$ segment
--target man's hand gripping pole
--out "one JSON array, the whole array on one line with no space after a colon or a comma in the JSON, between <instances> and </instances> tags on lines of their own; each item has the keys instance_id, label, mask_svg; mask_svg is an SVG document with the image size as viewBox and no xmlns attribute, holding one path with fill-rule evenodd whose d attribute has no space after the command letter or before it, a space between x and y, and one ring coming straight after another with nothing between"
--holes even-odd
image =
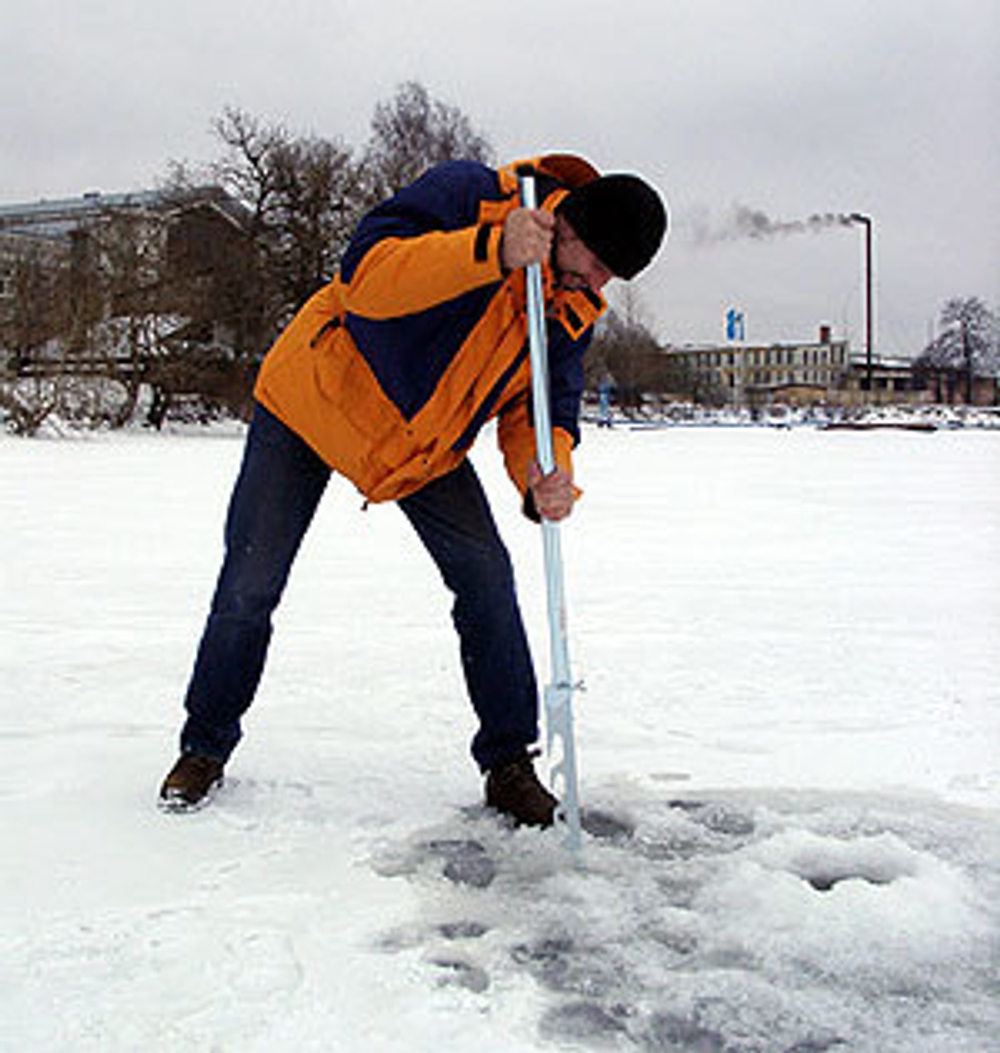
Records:
<instances>
[{"instance_id":1,"label":"man's hand gripping pole","mask_svg":"<svg viewBox=\"0 0 1000 1053\"><path fill-rule=\"evenodd\" d=\"M551 777L562 782L561 803L556 812L556 821L566 828L566 844L574 851L580 847L581 830L572 707L572 694L575 688L571 678L566 628L566 612L559 528L558 523L542 518L542 531L548 608L552 682L546 686L544 694L547 735L547 751L551 760L557 742L560 750L559 760L551 766ZM526 268L528 326L532 380L532 392L538 463L544 475L550 475L556 468L552 438L544 299L541 266L536 262ZM534 172L526 166L518 170L521 202L525 208L537 209Z\"/></svg>"}]
</instances>

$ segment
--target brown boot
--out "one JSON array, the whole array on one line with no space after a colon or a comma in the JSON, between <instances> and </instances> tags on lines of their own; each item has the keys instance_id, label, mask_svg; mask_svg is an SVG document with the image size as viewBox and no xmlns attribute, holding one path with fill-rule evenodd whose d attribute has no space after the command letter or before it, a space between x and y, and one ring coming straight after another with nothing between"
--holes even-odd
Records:
<instances>
[{"instance_id":1,"label":"brown boot","mask_svg":"<svg viewBox=\"0 0 1000 1053\"><path fill-rule=\"evenodd\" d=\"M195 811L209 803L213 793L223 782L223 764L215 759L191 753L183 753L165 778L160 790L158 804L162 810L173 812Z\"/></svg>"},{"instance_id":2,"label":"brown boot","mask_svg":"<svg viewBox=\"0 0 1000 1053\"><path fill-rule=\"evenodd\" d=\"M521 756L491 769L486 780L486 805L511 818L518 825L549 827L553 825L555 811L559 802L543 785L536 776L533 765L533 759L538 753L525 752Z\"/></svg>"}]
</instances>

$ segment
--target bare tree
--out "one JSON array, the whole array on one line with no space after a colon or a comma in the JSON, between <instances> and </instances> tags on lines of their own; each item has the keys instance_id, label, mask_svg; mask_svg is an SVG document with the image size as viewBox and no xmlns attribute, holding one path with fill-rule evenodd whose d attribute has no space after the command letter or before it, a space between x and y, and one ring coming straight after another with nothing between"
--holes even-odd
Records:
<instances>
[{"instance_id":1,"label":"bare tree","mask_svg":"<svg viewBox=\"0 0 1000 1053\"><path fill-rule=\"evenodd\" d=\"M997 333L998 319L978 297L950 299L943 307L940 319L941 332L928 346L914 364L915 372L928 378L944 376L951 387L960 379L965 388L965 402L972 404L974 397L975 377L995 374L1000 364L997 352Z\"/></svg>"},{"instance_id":2,"label":"bare tree","mask_svg":"<svg viewBox=\"0 0 1000 1053\"><path fill-rule=\"evenodd\" d=\"M213 181L244 206L248 213L247 238L254 251L252 267L245 267L240 284L248 286L243 295L259 305L261 329L252 352L257 358L300 305L332 276L362 209L361 172L350 148L336 140L294 135L281 124L269 124L238 109L228 109L213 125L224 148L224 156L208 169Z\"/></svg>"},{"instance_id":3,"label":"bare tree","mask_svg":"<svg viewBox=\"0 0 1000 1053\"><path fill-rule=\"evenodd\" d=\"M241 302L259 303L262 328L253 353L257 358L303 302L335 273L337 264L364 209L419 175L429 165L452 158L490 159L492 151L487 141L458 108L432 98L421 84L410 82L401 86L391 100L376 105L370 139L359 161L341 140L295 135L281 124L268 123L239 109L227 109L213 126L225 155L207 170L211 180L244 205L249 217L247 236L254 249L255 273L244 276L248 287Z\"/></svg>"},{"instance_id":4,"label":"bare tree","mask_svg":"<svg viewBox=\"0 0 1000 1053\"><path fill-rule=\"evenodd\" d=\"M280 280L286 312L296 308L333 276L362 210L361 174L349 150L336 142L317 138L298 138L276 150L274 156L276 203L271 217L275 238L273 261Z\"/></svg>"},{"instance_id":5,"label":"bare tree","mask_svg":"<svg viewBox=\"0 0 1000 1053\"><path fill-rule=\"evenodd\" d=\"M619 292L616 306L601 320L585 361L585 382L588 390L593 390L610 376L617 402L627 414L640 410L647 395L658 399L672 395L684 395L701 402L716 402L720 393L706 386L675 356L665 354L646 319L641 299L634 288L627 286Z\"/></svg>"},{"instance_id":6,"label":"bare tree","mask_svg":"<svg viewBox=\"0 0 1000 1053\"><path fill-rule=\"evenodd\" d=\"M153 364L162 351L161 336L167 324L166 312L170 309L163 299L163 275L165 263L164 218L154 212L110 212L78 233L83 246L74 281L81 281L81 267L90 275L88 281L95 294L88 322L86 342L76 343L69 353L68 372L91 372L122 384L126 397L113 423L120 426L130 419L137 403L142 382L152 371Z\"/></svg>"},{"instance_id":7,"label":"bare tree","mask_svg":"<svg viewBox=\"0 0 1000 1053\"><path fill-rule=\"evenodd\" d=\"M68 255L26 239L19 247L7 251L5 295L0 304L0 347L3 351L4 374L0 377L0 408L9 428L16 434L33 435L59 406L62 386L58 376L62 342L71 328L71 307L68 297L70 285L67 279Z\"/></svg>"},{"instance_id":8,"label":"bare tree","mask_svg":"<svg viewBox=\"0 0 1000 1053\"><path fill-rule=\"evenodd\" d=\"M37 358L50 340L65 333L69 313L63 295L66 285L63 278L64 262L47 256L36 246L26 245L8 263L7 294L3 302L3 313L0 317L0 343L8 355L8 368L14 373L20 372Z\"/></svg>"},{"instance_id":9,"label":"bare tree","mask_svg":"<svg viewBox=\"0 0 1000 1053\"><path fill-rule=\"evenodd\" d=\"M646 396L660 397L666 394L690 393L691 378L673 358L664 354L652 332L635 314L633 305L632 318L615 310L610 311L600 323L585 360L586 385L592 390L609 376L613 385L616 401L627 414L640 411Z\"/></svg>"},{"instance_id":10,"label":"bare tree","mask_svg":"<svg viewBox=\"0 0 1000 1053\"><path fill-rule=\"evenodd\" d=\"M494 157L493 148L485 135L475 129L470 119L458 107L433 98L421 83L409 81L400 85L392 98L377 104L372 118L370 138L364 153L370 203L380 200L416 179L428 168L443 161L462 159L491 163Z\"/></svg>"}]
</instances>

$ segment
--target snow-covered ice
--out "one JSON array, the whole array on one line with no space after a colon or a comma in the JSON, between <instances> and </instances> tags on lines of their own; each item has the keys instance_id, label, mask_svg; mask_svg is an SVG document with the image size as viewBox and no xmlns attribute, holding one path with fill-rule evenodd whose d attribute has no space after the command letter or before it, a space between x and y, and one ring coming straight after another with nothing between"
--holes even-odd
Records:
<instances>
[{"instance_id":1,"label":"snow-covered ice","mask_svg":"<svg viewBox=\"0 0 1000 1053\"><path fill-rule=\"evenodd\" d=\"M445 593L399 512L389 506L366 510L348 485L334 481L307 541L279 616L270 666L224 788L210 808L189 817L161 815L152 802L174 754L181 696L219 559L222 515L241 449L238 435L111 436L32 442L1 439L0 765L0 1050L434 1050L631 1049L696 1053L987 1053L1000 1045L1000 437L981 431L851 433L751 428L588 431L578 460L585 501L563 532L573 666L588 690L576 696L578 749L589 834L574 865L555 834L505 830L479 808L480 782L465 750L474 726L462 690ZM547 652L538 530L522 520L488 436L476 455L512 551L543 680Z\"/></svg>"}]
</instances>

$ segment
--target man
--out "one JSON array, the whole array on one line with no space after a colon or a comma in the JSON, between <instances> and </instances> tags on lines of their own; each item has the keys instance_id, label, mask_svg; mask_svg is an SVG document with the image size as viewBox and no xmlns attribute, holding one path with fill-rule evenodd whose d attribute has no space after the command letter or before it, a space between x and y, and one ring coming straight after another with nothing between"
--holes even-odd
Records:
<instances>
[{"instance_id":1,"label":"man","mask_svg":"<svg viewBox=\"0 0 1000 1053\"><path fill-rule=\"evenodd\" d=\"M602 175L580 158L559 154L535 160L539 209L520 207L515 166L496 170L469 161L437 166L364 217L345 253L338 276L305 304L265 358L255 390L256 405L227 518L225 558L186 697L180 757L160 789L161 807L183 812L208 801L241 734L240 720L256 693L271 633L271 622L294 558L332 471L348 477L370 502L396 501L415 529L454 596L453 616L467 689L480 722L471 751L486 779L486 803L518 824L549 826L557 801L536 778L530 748L538 736L537 688L517 600L510 561L467 453L482 425L495 416L507 472L521 493L525 515L559 521L571 513L576 496L569 451L579 438L578 415L583 383L582 357L605 305L599 290L614 276L631 279L654 258L666 230L667 214L657 192L634 175ZM542 263L546 295L555 471L544 478L534 460L524 266Z\"/></svg>"}]
</instances>

